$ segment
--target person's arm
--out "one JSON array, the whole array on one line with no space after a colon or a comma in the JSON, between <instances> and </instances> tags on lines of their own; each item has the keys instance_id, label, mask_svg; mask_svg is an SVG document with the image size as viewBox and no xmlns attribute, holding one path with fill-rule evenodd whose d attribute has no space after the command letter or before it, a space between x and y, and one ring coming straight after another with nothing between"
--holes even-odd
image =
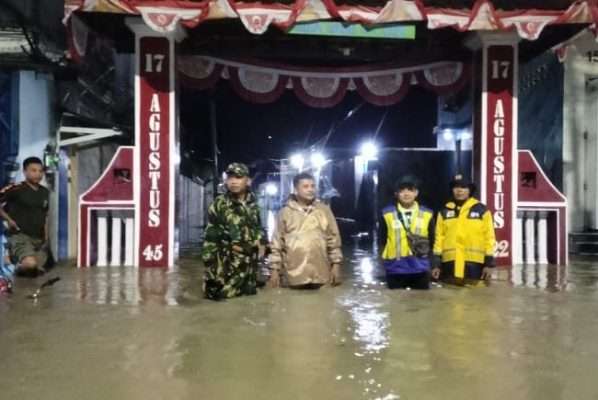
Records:
<instances>
[{"instance_id":1,"label":"person's arm","mask_svg":"<svg viewBox=\"0 0 598 400\"><path fill-rule=\"evenodd\" d=\"M381 216L378 221L378 245L379 249L384 249L385 246L388 238L388 229L384 216Z\"/></svg>"},{"instance_id":2,"label":"person's arm","mask_svg":"<svg viewBox=\"0 0 598 400\"><path fill-rule=\"evenodd\" d=\"M437 215L434 232L434 241L432 261L432 277L437 280L440 276L440 271L442 251L444 239L445 234L442 214L439 212Z\"/></svg>"},{"instance_id":3,"label":"person's arm","mask_svg":"<svg viewBox=\"0 0 598 400\"><path fill-rule=\"evenodd\" d=\"M14 220L9 215L4 208L9 201L11 201L12 197L11 192L12 194L12 189L15 185L10 185L0 190L0 218L6 221L10 230L18 231L20 229Z\"/></svg>"},{"instance_id":4,"label":"person's arm","mask_svg":"<svg viewBox=\"0 0 598 400\"><path fill-rule=\"evenodd\" d=\"M429 256L431 260L434 256L434 252L435 234L435 219L433 214L428 224L428 237L430 245L430 249Z\"/></svg>"},{"instance_id":5,"label":"person's arm","mask_svg":"<svg viewBox=\"0 0 598 400\"><path fill-rule=\"evenodd\" d=\"M43 237L44 241L44 244L47 244L49 239L48 219L48 218L47 214L45 218L44 229L44 233Z\"/></svg>"},{"instance_id":6,"label":"person's arm","mask_svg":"<svg viewBox=\"0 0 598 400\"><path fill-rule=\"evenodd\" d=\"M225 224L223 224L217 208L216 201L210 205L208 212L208 223L204 232L204 238L202 250L202 260L206 263L213 262L216 258L218 252L218 248L223 245L229 245L228 235L227 234L228 230Z\"/></svg>"},{"instance_id":7,"label":"person's arm","mask_svg":"<svg viewBox=\"0 0 598 400\"><path fill-rule=\"evenodd\" d=\"M4 209L3 207L0 207L0 217L7 222L10 227L14 229L18 229L18 227L15 222Z\"/></svg>"},{"instance_id":8,"label":"person's arm","mask_svg":"<svg viewBox=\"0 0 598 400\"><path fill-rule=\"evenodd\" d=\"M260 259L264 257L267 253L268 249L268 234L266 229L263 225L260 217L261 213L259 206L256 205L256 210L255 210L257 218L258 231L256 237L256 241L255 243L258 248L258 255Z\"/></svg>"},{"instance_id":9,"label":"person's arm","mask_svg":"<svg viewBox=\"0 0 598 400\"><path fill-rule=\"evenodd\" d=\"M330 208L326 206L326 216L328 220L328 231L326 231L328 256L331 264L331 285L335 286L341 284L340 269L343 259L342 250L341 251L342 243L340 233L336 220Z\"/></svg>"},{"instance_id":10,"label":"person's arm","mask_svg":"<svg viewBox=\"0 0 598 400\"><path fill-rule=\"evenodd\" d=\"M327 243L327 247L329 259L332 265L341 264L343 260L342 250L341 249L342 245L340 232L335 218L330 208L326 206L326 217L328 220L328 228L326 233Z\"/></svg>"},{"instance_id":11,"label":"person's arm","mask_svg":"<svg viewBox=\"0 0 598 400\"><path fill-rule=\"evenodd\" d=\"M42 235L44 245L48 245L49 241L49 210L50 206L49 191L45 188L42 189L47 193L46 202L46 206L44 209L44 218L43 237Z\"/></svg>"},{"instance_id":12,"label":"person's arm","mask_svg":"<svg viewBox=\"0 0 598 400\"><path fill-rule=\"evenodd\" d=\"M481 279L490 279L495 266L494 252L496 243L495 234L492 215L491 215L490 211L486 211L483 216L483 222L484 230L483 230L485 253L484 266Z\"/></svg>"},{"instance_id":13,"label":"person's arm","mask_svg":"<svg viewBox=\"0 0 598 400\"><path fill-rule=\"evenodd\" d=\"M280 284L280 277L279 273L282 268L283 260L283 254L286 248L285 228L284 217L284 209L281 209L277 215L275 228L270 246L270 251L269 262L272 272L269 283L271 287L278 287Z\"/></svg>"}]
</instances>

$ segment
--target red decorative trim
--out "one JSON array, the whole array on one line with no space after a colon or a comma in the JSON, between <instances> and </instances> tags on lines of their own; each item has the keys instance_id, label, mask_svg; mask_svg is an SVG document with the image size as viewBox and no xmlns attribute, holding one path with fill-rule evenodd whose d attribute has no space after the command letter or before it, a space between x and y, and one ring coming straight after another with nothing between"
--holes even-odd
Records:
<instances>
[{"instance_id":1,"label":"red decorative trim","mask_svg":"<svg viewBox=\"0 0 598 400\"><path fill-rule=\"evenodd\" d=\"M236 68L229 67L230 83L233 88L238 95L245 100L253 103L262 104L272 103L280 98L284 92L289 78L285 76L278 76L278 81L274 89L267 93L256 93L245 88L241 82L239 75L239 70Z\"/></svg>"},{"instance_id":2,"label":"red decorative trim","mask_svg":"<svg viewBox=\"0 0 598 400\"><path fill-rule=\"evenodd\" d=\"M249 2L234 0L215 1L211 0L197 1L166 0L65 0L65 24L74 10L86 12L102 12L108 10L122 10L123 13L140 14L139 8L153 8L156 14L175 15L176 23L180 23L187 27L194 27L206 19L238 17L252 33L261 34L272 24L282 29L288 29L302 16L304 21L313 20L340 19L345 21L372 24L418 21L428 21L428 29L451 27L460 31L475 30L516 30L523 38L535 40L546 26L557 24L589 24L598 22L598 2L594 0L579 0L574 2L565 10L549 10L523 9L507 11L496 9L490 0L477 0L471 9L458 9L426 7L422 0L389 0L383 6L369 7L358 5L337 5L334 0L321 0L325 10L316 10L314 15L301 15L308 6L308 0L295 0L292 4Z\"/></svg>"},{"instance_id":3,"label":"red decorative trim","mask_svg":"<svg viewBox=\"0 0 598 400\"><path fill-rule=\"evenodd\" d=\"M453 83L448 85L442 86L436 86L429 82L422 70L415 72L416 78L419 85L440 95L445 95L458 92L464 88L471 80L471 70L470 66L464 64L460 75L458 79Z\"/></svg>"},{"instance_id":4,"label":"red decorative trim","mask_svg":"<svg viewBox=\"0 0 598 400\"><path fill-rule=\"evenodd\" d=\"M381 106L388 106L396 104L403 99L408 92L412 75L411 73L405 73L403 76L403 80L401 86L398 91L391 95L386 96L374 95L364 82L364 78L358 79L354 79L357 91L366 101L374 105Z\"/></svg>"},{"instance_id":5,"label":"red decorative trim","mask_svg":"<svg viewBox=\"0 0 598 400\"><path fill-rule=\"evenodd\" d=\"M412 81L412 75L416 74L419 83L438 94L446 94L458 91L467 84L470 78L470 70L467 65L458 64L462 67L459 75L453 83L443 86L437 86L427 80L423 71L432 68L442 68L450 63L438 63L400 68L386 64L380 65L357 66L350 68L301 68L287 65L262 63L254 61L250 64L235 61L204 56L193 56L179 60L178 75L184 85L200 90L213 88L223 76L223 68L227 66L231 83L236 92L245 100L263 104L273 102L283 94L285 88L294 88L297 96L307 104L317 107L329 107L339 102L338 97L344 94L349 88L349 82L353 81L354 87L364 99L374 105L385 106L395 104L405 96ZM302 79L318 78L328 82L333 79L347 83L338 87L341 91L335 90L334 94L323 99L310 95L304 86ZM396 92L386 95L371 89L367 83L368 79L376 80L391 75L402 75L404 79ZM254 76L258 81L253 88L243 84L242 74L263 74L263 76ZM209 75L203 66L194 74L194 67L204 63L214 65ZM264 78L263 87L258 82ZM287 85L290 79L293 86ZM270 90L267 86L274 86Z\"/></svg>"},{"instance_id":6,"label":"red decorative trim","mask_svg":"<svg viewBox=\"0 0 598 400\"><path fill-rule=\"evenodd\" d=\"M199 90L205 90L213 88L217 84L221 77L224 66L220 64L216 64L213 70L208 77L204 78L197 78L190 75L186 73L179 68L177 75L177 77L184 86Z\"/></svg>"},{"instance_id":7,"label":"red decorative trim","mask_svg":"<svg viewBox=\"0 0 598 400\"><path fill-rule=\"evenodd\" d=\"M316 108L326 108L333 107L341 102L347 90L349 79L343 78L339 79L338 86L333 95L329 97L323 98L315 97L309 94L303 86L302 79L299 77L293 77L292 79L294 91L300 101L309 106Z\"/></svg>"}]
</instances>

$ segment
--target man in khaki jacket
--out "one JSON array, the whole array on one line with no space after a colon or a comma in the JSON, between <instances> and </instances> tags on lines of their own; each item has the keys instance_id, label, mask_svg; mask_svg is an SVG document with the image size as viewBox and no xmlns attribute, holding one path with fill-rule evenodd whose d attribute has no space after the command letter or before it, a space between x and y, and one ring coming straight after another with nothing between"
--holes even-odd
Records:
<instances>
[{"instance_id":1,"label":"man in khaki jacket","mask_svg":"<svg viewBox=\"0 0 598 400\"><path fill-rule=\"evenodd\" d=\"M289 286L296 288L318 288L328 283L334 286L340 284L340 266L342 262L341 239L336 220L329 207L316 199L316 190L314 177L306 173L299 173L293 180L295 192L278 214L276 228L272 239L270 261L272 272L269 285L277 288L280 284L280 270L285 273Z\"/></svg>"}]
</instances>

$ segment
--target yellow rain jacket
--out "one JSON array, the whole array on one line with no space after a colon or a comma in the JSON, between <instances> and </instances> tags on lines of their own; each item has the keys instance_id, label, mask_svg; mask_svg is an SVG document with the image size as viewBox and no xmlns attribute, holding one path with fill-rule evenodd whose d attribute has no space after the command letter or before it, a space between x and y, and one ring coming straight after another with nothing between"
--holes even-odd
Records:
<instances>
[{"instance_id":1,"label":"yellow rain jacket","mask_svg":"<svg viewBox=\"0 0 598 400\"><path fill-rule=\"evenodd\" d=\"M386 241L382 256L383 260L394 260L413 255L409 247L405 230L398 217L398 208L400 206L390 206L383 209L383 216L386 227ZM433 217L432 211L426 207L422 207L416 202L412 208L408 210L412 212L411 222L409 228L411 232L424 237L429 237L429 228L430 222Z\"/></svg>"},{"instance_id":2,"label":"yellow rain jacket","mask_svg":"<svg viewBox=\"0 0 598 400\"><path fill-rule=\"evenodd\" d=\"M484 264L487 257L494 257L495 235L491 213L484 204L473 198L469 198L459 209L453 201L447 203L437 218L435 232L434 252L435 256L440 256L443 263L454 262L454 277L464 279L466 262Z\"/></svg>"}]
</instances>

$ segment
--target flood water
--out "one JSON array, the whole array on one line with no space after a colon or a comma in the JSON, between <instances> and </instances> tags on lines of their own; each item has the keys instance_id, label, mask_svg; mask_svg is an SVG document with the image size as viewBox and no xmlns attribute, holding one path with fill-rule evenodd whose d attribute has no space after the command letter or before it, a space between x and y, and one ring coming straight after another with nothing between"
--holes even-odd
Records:
<instances>
[{"instance_id":1,"label":"flood water","mask_svg":"<svg viewBox=\"0 0 598 400\"><path fill-rule=\"evenodd\" d=\"M380 280L378 268L365 252L356 251L345 267L345 283L340 287L309 291L268 289L255 296L215 303L202 299L200 285L201 267L192 260L183 260L179 269L170 272L124 268L97 268L82 270L62 266L48 276L60 275L62 280L44 291L37 301L25 298L46 278L17 281L14 294L0 298L0 399L264 399L502 399L598 399L598 263L575 261L568 269L543 266L514 267L511 273L501 270L489 287L467 287L435 286L428 292L387 290Z\"/></svg>"}]
</instances>

